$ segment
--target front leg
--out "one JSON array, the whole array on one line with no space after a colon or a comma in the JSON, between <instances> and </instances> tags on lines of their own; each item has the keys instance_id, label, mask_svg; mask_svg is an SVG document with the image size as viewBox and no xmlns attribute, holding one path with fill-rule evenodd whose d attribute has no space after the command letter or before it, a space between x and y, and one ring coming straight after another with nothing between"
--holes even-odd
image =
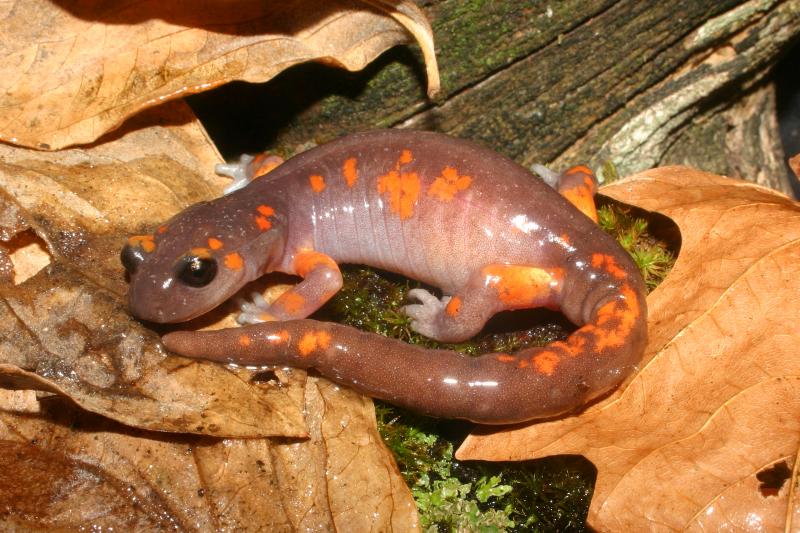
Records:
<instances>
[{"instance_id":1,"label":"front leg","mask_svg":"<svg viewBox=\"0 0 800 533\"><path fill-rule=\"evenodd\" d=\"M306 318L317 310L329 300L342 286L342 277L338 266L333 259L326 255L312 250L302 250L295 255L293 262L293 273L303 278L298 284L285 292L271 304L267 304L260 295L255 298L252 304L244 304L237 320L243 324L252 324L274 320L282 321Z\"/></svg>"}]
</instances>

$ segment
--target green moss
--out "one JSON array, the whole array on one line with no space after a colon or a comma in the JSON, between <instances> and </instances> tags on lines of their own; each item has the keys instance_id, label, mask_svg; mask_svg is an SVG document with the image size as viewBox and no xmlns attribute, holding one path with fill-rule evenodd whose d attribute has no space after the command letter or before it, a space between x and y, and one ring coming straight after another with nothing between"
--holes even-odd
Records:
<instances>
[{"instance_id":1,"label":"green moss","mask_svg":"<svg viewBox=\"0 0 800 533\"><path fill-rule=\"evenodd\" d=\"M648 290L652 291L665 278L675 261L675 257L665 242L650 232L648 222L643 218L635 216L632 209L616 204L609 204L598 208L598 223L603 230L612 235L631 256L638 267L645 281Z\"/></svg>"},{"instance_id":2,"label":"green moss","mask_svg":"<svg viewBox=\"0 0 800 533\"><path fill-rule=\"evenodd\" d=\"M453 459L453 450L472 429L469 423L428 418L376 401L379 429L387 445L392 451L417 503L423 527L427 531L583 531L596 473L589 462L579 457L554 457L537 461L500 463L462 462ZM471 355L492 352L511 352L530 346L540 346L569 335L570 327L561 316L551 315L538 316L535 325L528 322L510 331L499 331L489 323L484 333L469 342L452 345L438 343L411 331L409 319L400 312L409 290L422 285L399 276L363 267L344 267L344 288L322 309L320 317L430 348L447 348ZM664 243L650 233L646 219L635 216L630 208L609 204L599 208L600 226L616 238L633 257L651 290L661 281L669 270L674 259ZM509 322L512 316L506 315L496 322Z\"/></svg>"}]
</instances>

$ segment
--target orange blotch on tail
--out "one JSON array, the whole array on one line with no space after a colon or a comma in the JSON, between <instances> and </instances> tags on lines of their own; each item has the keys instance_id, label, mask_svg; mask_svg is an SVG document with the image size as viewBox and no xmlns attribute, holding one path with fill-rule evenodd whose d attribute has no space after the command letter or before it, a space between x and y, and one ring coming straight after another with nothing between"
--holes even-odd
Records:
<instances>
[{"instance_id":1,"label":"orange blotch on tail","mask_svg":"<svg viewBox=\"0 0 800 533\"><path fill-rule=\"evenodd\" d=\"M156 246L153 235L138 235L136 236L132 236L128 238L128 244L133 247L138 247L146 253L152 253L156 248Z\"/></svg>"},{"instance_id":2,"label":"orange blotch on tail","mask_svg":"<svg viewBox=\"0 0 800 533\"><path fill-rule=\"evenodd\" d=\"M163 225L157 228L157 233L161 234L165 233L168 229L168 227L167 225Z\"/></svg>"},{"instance_id":3,"label":"orange blotch on tail","mask_svg":"<svg viewBox=\"0 0 800 533\"><path fill-rule=\"evenodd\" d=\"M591 262L592 267L597 268L601 268L617 279L623 279L627 277L627 273L617 264L615 259L613 256L605 254L596 253L592 255Z\"/></svg>"},{"instance_id":4,"label":"orange blotch on tail","mask_svg":"<svg viewBox=\"0 0 800 533\"><path fill-rule=\"evenodd\" d=\"M267 341L274 345L283 344L287 343L289 339L289 334L287 330L280 330L280 331L267 335Z\"/></svg>"},{"instance_id":5,"label":"orange blotch on tail","mask_svg":"<svg viewBox=\"0 0 800 533\"><path fill-rule=\"evenodd\" d=\"M311 175L309 178L310 185L312 190L316 193L320 193L326 188L326 184L323 176L319 175Z\"/></svg>"},{"instance_id":6,"label":"orange blotch on tail","mask_svg":"<svg viewBox=\"0 0 800 533\"><path fill-rule=\"evenodd\" d=\"M208 239L208 247L212 250L218 250L223 247L223 242L217 238L211 237L209 238Z\"/></svg>"},{"instance_id":7,"label":"orange blotch on tail","mask_svg":"<svg viewBox=\"0 0 800 533\"><path fill-rule=\"evenodd\" d=\"M550 376L554 373L560 361L560 356L553 351L543 351L532 358L532 363L538 372Z\"/></svg>"},{"instance_id":8,"label":"orange blotch on tail","mask_svg":"<svg viewBox=\"0 0 800 533\"><path fill-rule=\"evenodd\" d=\"M240 337L239 335L238 341L239 345L243 347L247 347L251 344L251 340L249 336L245 335L241 335Z\"/></svg>"},{"instance_id":9,"label":"orange blotch on tail","mask_svg":"<svg viewBox=\"0 0 800 533\"><path fill-rule=\"evenodd\" d=\"M448 201L452 200L456 193L470 187L472 177L464 175L459 175L458 171L452 167L447 167L443 169L442 174L433 181L429 187L427 192L428 196L436 198L443 201Z\"/></svg>"},{"instance_id":10,"label":"orange blotch on tail","mask_svg":"<svg viewBox=\"0 0 800 533\"><path fill-rule=\"evenodd\" d=\"M231 270L240 270L244 265L244 261L241 256L237 252L233 252L224 256L224 263L225 267Z\"/></svg>"},{"instance_id":11,"label":"orange blotch on tail","mask_svg":"<svg viewBox=\"0 0 800 533\"><path fill-rule=\"evenodd\" d=\"M506 363L514 362L517 358L514 356L508 354L500 353L495 355L496 360L497 360L501 362Z\"/></svg>"},{"instance_id":12,"label":"orange blotch on tail","mask_svg":"<svg viewBox=\"0 0 800 533\"><path fill-rule=\"evenodd\" d=\"M404 149L401 153L401 154L398 161L401 165L407 164L413 161L413 155L411 151L412 150Z\"/></svg>"},{"instance_id":13,"label":"orange blotch on tail","mask_svg":"<svg viewBox=\"0 0 800 533\"><path fill-rule=\"evenodd\" d=\"M521 308L541 305L551 299L554 294L560 292L564 275L562 269L543 269L535 267L511 265L489 265L482 270L485 280L485 285L495 289L499 300L509 308Z\"/></svg>"},{"instance_id":14,"label":"orange blotch on tail","mask_svg":"<svg viewBox=\"0 0 800 533\"><path fill-rule=\"evenodd\" d=\"M345 181L348 187L352 188L356 182L358 177L357 172L357 159L353 157L354 158L349 158L344 161L342 170Z\"/></svg>"},{"instance_id":15,"label":"orange blotch on tail","mask_svg":"<svg viewBox=\"0 0 800 533\"><path fill-rule=\"evenodd\" d=\"M307 357L314 351L318 349L326 349L329 345L331 338L327 332L323 331L309 331L302 337L297 346L299 352L302 357Z\"/></svg>"}]
</instances>

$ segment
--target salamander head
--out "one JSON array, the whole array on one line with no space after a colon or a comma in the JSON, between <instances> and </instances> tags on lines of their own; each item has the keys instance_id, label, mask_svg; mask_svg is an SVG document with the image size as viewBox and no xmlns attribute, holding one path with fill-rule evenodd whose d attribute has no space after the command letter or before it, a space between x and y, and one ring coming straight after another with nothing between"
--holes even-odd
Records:
<instances>
[{"instance_id":1,"label":"salamander head","mask_svg":"<svg viewBox=\"0 0 800 533\"><path fill-rule=\"evenodd\" d=\"M182 212L156 230L153 234L131 236L121 252L121 261L130 277L129 308L132 314L139 319L162 323L183 322L204 314L225 301L244 285L268 271L273 261L281 257L283 252L283 221L272 209L262 205L244 205L243 201L233 202L229 196L215 201L197 204Z\"/></svg>"}]
</instances>

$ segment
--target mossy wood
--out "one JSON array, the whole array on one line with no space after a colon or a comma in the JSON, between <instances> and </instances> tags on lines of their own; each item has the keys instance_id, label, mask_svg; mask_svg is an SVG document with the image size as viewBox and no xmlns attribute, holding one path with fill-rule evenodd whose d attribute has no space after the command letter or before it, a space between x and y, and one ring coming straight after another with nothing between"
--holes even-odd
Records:
<instances>
[{"instance_id":1,"label":"mossy wood","mask_svg":"<svg viewBox=\"0 0 800 533\"><path fill-rule=\"evenodd\" d=\"M797 41L800 33L800 9L796 0L678 0L671 2L623 0L567 0L559 2L502 0L431 0L419 2L433 22L443 89L436 103L425 99L424 66L414 46L395 48L362 73L349 74L314 64L291 70L264 87L235 86L195 98L194 105L206 120L224 100L224 117L211 118L210 130L235 131L249 140L227 137L220 146L229 158L242 149L294 150L357 130L397 126L437 130L483 142L525 164L544 162L564 166L581 160L597 165L610 159L623 175L660 164L689 163L722 174L741 176L788 192L788 181L774 119L774 96L765 76L784 51Z\"/></svg>"}]
</instances>

